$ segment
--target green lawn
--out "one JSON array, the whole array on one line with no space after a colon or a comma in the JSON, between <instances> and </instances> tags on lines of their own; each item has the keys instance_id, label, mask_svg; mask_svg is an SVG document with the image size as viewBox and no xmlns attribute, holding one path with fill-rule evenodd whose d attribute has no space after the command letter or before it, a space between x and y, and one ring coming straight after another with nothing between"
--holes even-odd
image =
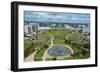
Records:
<instances>
[{"instance_id":1,"label":"green lawn","mask_svg":"<svg viewBox=\"0 0 100 73\"><path fill-rule=\"evenodd\" d=\"M54 44L65 44L65 43L64 40L65 42L65 37L69 34L71 33L69 31L61 30L53 30L49 32L49 33L53 35L54 39Z\"/></svg>"},{"instance_id":2,"label":"green lawn","mask_svg":"<svg viewBox=\"0 0 100 73\"><path fill-rule=\"evenodd\" d=\"M55 37L53 38L60 39L64 39L66 35L67 36L70 32L69 31L61 30L53 30L49 32Z\"/></svg>"},{"instance_id":3,"label":"green lawn","mask_svg":"<svg viewBox=\"0 0 100 73\"><path fill-rule=\"evenodd\" d=\"M27 57L35 51L34 47L31 43L30 41L26 40L24 42L24 58L26 58Z\"/></svg>"}]
</instances>

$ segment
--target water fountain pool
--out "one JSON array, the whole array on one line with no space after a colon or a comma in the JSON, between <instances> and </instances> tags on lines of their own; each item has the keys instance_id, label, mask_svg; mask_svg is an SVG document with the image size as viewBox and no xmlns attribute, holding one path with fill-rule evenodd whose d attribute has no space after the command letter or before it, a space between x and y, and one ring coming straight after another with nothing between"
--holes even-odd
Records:
<instances>
[{"instance_id":1,"label":"water fountain pool","mask_svg":"<svg viewBox=\"0 0 100 73\"><path fill-rule=\"evenodd\" d=\"M71 50L67 47L63 46L54 46L48 50L48 55L52 56L53 57L66 56L70 54L71 54Z\"/></svg>"}]
</instances>

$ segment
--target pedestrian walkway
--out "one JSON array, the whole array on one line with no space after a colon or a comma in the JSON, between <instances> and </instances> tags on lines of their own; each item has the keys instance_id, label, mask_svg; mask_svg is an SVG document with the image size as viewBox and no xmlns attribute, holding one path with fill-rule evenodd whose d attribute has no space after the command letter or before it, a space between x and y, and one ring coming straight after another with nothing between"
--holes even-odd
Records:
<instances>
[{"instance_id":1,"label":"pedestrian walkway","mask_svg":"<svg viewBox=\"0 0 100 73\"><path fill-rule=\"evenodd\" d=\"M24 59L26 60L23 61L28 62L34 61L34 57L37 52L36 50L35 52L31 54L31 55Z\"/></svg>"}]
</instances>

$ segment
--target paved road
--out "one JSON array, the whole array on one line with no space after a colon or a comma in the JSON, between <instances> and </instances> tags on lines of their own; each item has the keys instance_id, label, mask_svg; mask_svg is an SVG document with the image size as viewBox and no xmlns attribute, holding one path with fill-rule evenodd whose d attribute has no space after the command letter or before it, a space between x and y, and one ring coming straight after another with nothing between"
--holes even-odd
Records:
<instances>
[{"instance_id":1,"label":"paved road","mask_svg":"<svg viewBox=\"0 0 100 73\"><path fill-rule=\"evenodd\" d=\"M28 62L34 61L34 57L37 52L36 50L35 52L31 54L31 55L24 59L26 60L23 61Z\"/></svg>"}]
</instances>

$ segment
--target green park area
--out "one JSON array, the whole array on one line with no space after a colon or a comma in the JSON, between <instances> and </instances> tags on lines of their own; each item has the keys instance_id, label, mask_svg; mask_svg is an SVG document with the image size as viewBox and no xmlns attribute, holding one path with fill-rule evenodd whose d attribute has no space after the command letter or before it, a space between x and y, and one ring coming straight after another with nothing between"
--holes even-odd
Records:
<instances>
[{"instance_id":1,"label":"green park area","mask_svg":"<svg viewBox=\"0 0 100 73\"><path fill-rule=\"evenodd\" d=\"M43 60L43 56L46 51L51 45L51 40L53 43L52 47L53 46L58 45L63 45L70 46L72 49L74 53L69 56L70 57L63 58L63 60L74 59L86 59L90 57L90 40L88 39L83 35L79 32L75 31L63 30L54 29L56 30L51 30L41 31L37 32L37 34L33 36L26 40L24 40L24 58L25 58L29 57L32 53L36 52L36 55L35 53L34 58L31 58L35 61L41 61ZM52 60L54 59L49 59Z\"/></svg>"}]
</instances>

